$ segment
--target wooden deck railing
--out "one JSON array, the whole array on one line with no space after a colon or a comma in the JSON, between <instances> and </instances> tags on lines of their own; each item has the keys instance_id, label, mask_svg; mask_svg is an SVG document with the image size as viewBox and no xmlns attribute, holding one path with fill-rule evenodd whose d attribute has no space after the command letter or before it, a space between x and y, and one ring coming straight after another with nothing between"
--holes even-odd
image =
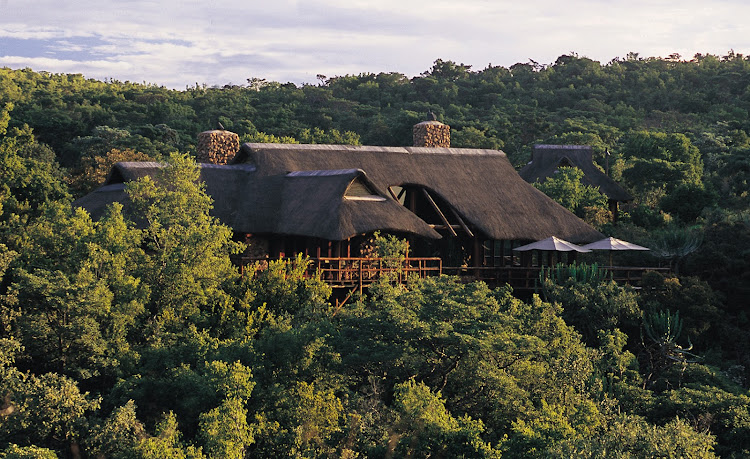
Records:
<instances>
[{"instance_id":1,"label":"wooden deck railing","mask_svg":"<svg viewBox=\"0 0 750 459\"><path fill-rule=\"evenodd\" d=\"M421 278L440 275L442 271L442 260L436 257L424 258L407 258L403 260L383 258L360 258L347 257L343 258L310 258L307 268L307 275L311 277L319 274L320 278L333 287L350 288L363 288L387 275L397 282L404 282L408 276L417 276ZM242 258L243 265L255 262L267 262L269 259L262 259Z\"/></svg>"},{"instance_id":2,"label":"wooden deck railing","mask_svg":"<svg viewBox=\"0 0 750 459\"><path fill-rule=\"evenodd\" d=\"M421 278L440 275L442 271L442 260L438 258L409 258L402 260L382 258L319 258L313 260L310 269L314 272L320 272L321 279L335 287L360 287L368 285L387 275L397 282L404 282L408 276L417 276Z\"/></svg>"},{"instance_id":3,"label":"wooden deck railing","mask_svg":"<svg viewBox=\"0 0 750 459\"><path fill-rule=\"evenodd\" d=\"M486 282L492 287L509 284L517 291L538 291L541 267L506 266L502 267L443 267L441 259L436 257L424 258L409 258L402 260L382 258L310 258L305 275L312 277L317 275L334 288L362 289L387 275L396 282L404 282L408 276L417 276L421 278L443 274L455 275L467 282L479 280ZM645 267L602 267L610 272L613 280L639 288L643 274L648 271L670 272L668 268ZM269 259L242 258L242 266L255 262L268 262ZM288 260L294 262L294 258Z\"/></svg>"},{"instance_id":4,"label":"wooden deck railing","mask_svg":"<svg viewBox=\"0 0 750 459\"><path fill-rule=\"evenodd\" d=\"M443 274L456 275L468 282L475 280L481 280L493 287L507 283L511 285L515 290L532 291L539 289L539 277L542 267L535 267L507 266L503 267L443 267ZM645 267L605 267L610 274L612 279L621 284L626 284L636 288L640 287L643 274L648 271L669 272L669 268Z\"/></svg>"}]
</instances>

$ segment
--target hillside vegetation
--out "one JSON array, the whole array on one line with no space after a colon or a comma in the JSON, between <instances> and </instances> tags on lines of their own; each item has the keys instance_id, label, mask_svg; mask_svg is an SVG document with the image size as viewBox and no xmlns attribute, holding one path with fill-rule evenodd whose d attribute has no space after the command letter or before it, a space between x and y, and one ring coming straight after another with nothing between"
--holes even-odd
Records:
<instances>
[{"instance_id":1,"label":"hillside vegetation","mask_svg":"<svg viewBox=\"0 0 750 459\"><path fill-rule=\"evenodd\" d=\"M732 52L725 56L642 58L635 54L604 64L577 56L562 56L548 67L534 62L479 70L442 59L414 79L395 73L321 77L317 84L298 86L249 77L246 86L191 87L178 91L147 85L22 70L0 70L0 457L235 458L250 457L744 457L750 456L750 338L748 312L750 298L750 59ZM193 154L197 133L223 125L246 141L411 145L411 128L431 111L452 128L452 146L503 149L516 166L527 163L533 143L592 144L596 161L635 196L615 225L598 193L580 185L577 170L567 170L541 188L607 234L651 247L652 254L622 254L622 263L671 264L676 275L647 274L643 290L621 288L593 270L557 272L534 299L522 301L508 288L490 289L482 283L462 284L450 277L416 280L400 286L383 281L340 309L330 304L330 287L302 276L301 264L275 263L260 273L240 275L229 259L244 248L232 240L231 230L210 216L211 200L198 183ZM141 229L116 205L98 222L70 203L102 182L114 161L151 159L168 163L161 176L131 183L127 190L147 224Z\"/></svg>"}]
</instances>

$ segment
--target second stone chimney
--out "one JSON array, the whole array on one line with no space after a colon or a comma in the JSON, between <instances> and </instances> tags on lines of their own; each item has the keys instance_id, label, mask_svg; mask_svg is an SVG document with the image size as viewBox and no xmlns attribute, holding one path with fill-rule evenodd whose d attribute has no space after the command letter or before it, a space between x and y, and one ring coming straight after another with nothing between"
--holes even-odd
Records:
<instances>
[{"instance_id":1,"label":"second stone chimney","mask_svg":"<svg viewBox=\"0 0 750 459\"><path fill-rule=\"evenodd\" d=\"M436 116L431 111L428 115L428 119L413 126L413 146L418 147L439 147L450 148L450 126L437 121Z\"/></svg>"},{"instance_id":2,"label":"second stone chimney","mask_svg":"<svg viewBox=\"0 0 750 459\"><path fill-rule=\"evenodd\" d=\"M200 163L227 164L232 161L240 149L239 136L235 133L224 130L209 130L198 134L196 160Z\"/></svg>"}]
</instances>

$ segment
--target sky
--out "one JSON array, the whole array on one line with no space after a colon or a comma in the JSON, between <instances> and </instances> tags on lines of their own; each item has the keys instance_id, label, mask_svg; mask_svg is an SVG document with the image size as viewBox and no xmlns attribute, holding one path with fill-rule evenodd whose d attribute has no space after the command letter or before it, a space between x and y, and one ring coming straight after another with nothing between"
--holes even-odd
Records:
<instances>
[{"instance_id":1,"label":"sky","mask_svg":"<svg viewBox=\"0 0 750 459\"><path fill-rule=\"evenodd\" d=\"M397 72L412 77L430 69L436 59L451 60L481 70L489 65L509 67L517 62L553 63L559 55L574 53L605 63L633 52L642 57L664 57L677 53L687 60L697 53L725 56L730 50L750 55L750 2L742 0L291 0L245 1L177 0L0 0L0 67L24 68L55 73L79 73L90 78L149 83L176 89L199 85L245 84L252 77L271 81L318 84L317 75L329 77L366 73Z\"/></svg>"}]
</instances>

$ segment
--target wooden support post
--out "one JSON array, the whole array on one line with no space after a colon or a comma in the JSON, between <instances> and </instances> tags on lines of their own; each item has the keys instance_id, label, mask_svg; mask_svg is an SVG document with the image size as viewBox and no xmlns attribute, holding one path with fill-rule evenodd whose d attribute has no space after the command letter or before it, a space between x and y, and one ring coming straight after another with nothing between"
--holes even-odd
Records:
<instances>
[{"instance_id":1,"label":"wooden support post","mask_svg":"<svg viewBox=\"0 0 750 459\"><path fill-rule=\"evenodd\" d=\"M475 237L473 233L466 224L455 209L451 206L450 209L452 213L458 222L461 227L466 233L471 238Z\"/></svg>"},{"instance_id":2,"label":"wooden support post","mask_svg":"<svg viewBox=\"0 0 750 459\"><path fill-rule=\"evenodd\" d=\"M482 244L479 238L474 237L473 242L473 264L475 268L479 268L482 266L483 253L482 252ZM475 269L474 272L475 278L479 279L481 274L481 270Z\"/></svg>"},{"instance_id":3,"label":"wooden support post","mask_svg":"<svg viewBox=\"0 0 750 459\"><path fill-rule=\"evenodd\" d=\"M496 243L494 239L490 240L489 257L490 261L487 265L492 267L496 266Z\"/></svg>"},{"instance_id":4,"label":"wooden support post","mask_svg":"<svg viewBox=\"0 0 750 459\"><path fill-rule=\"evenodd\" d=\"M478 238L473 238L473 263L474 267L479 267L483 266L483 246L481 240Z\"/></svg>"},{"instance_id":5,"label":"wooden support post","mask_svg":"<svg viewBox=\"0 0 750 459\"><path fill-rule=\"evenodd\" d=\"M511 268L514 264L514 258L515 254L513 250L513 240L509 241L509 251L510 255L509 259Z\"/></svg>"},{"instance_id":6,"label":"wooden support post","mask_svg":"<svg viewBox=\"0 0 750 459\"><path fill-rule=\"evenodd\" d=\"M278 258L285 258L285 236L280 236L273 239L272 240L270 245L272 250L271 251L273 257Z\"/></svg>"},{"instance_id":7,"label":"wooden support post","mask_svg":"<svg viewBox=\"0 0 750 459\"><path fill-rule=\"evenodd\" d=\"M444 214L437 205L429 193L425 188L422 188L423 193L426 198L441 219L453 237L457 237L457 234L447 219Z\"/></svg>"}]
</instances>

